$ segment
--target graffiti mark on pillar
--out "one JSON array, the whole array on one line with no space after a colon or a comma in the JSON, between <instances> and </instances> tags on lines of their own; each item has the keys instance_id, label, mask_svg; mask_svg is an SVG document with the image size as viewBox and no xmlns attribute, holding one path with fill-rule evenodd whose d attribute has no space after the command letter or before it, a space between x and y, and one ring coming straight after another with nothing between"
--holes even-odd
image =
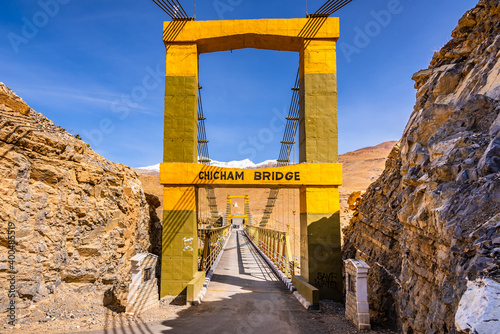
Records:
<instances>
[{"instance_id":1,"label":"graffiti mark on pillar","mask_svg":"<svg viewBox=\"0 0 500 334\"><path fill-rule=\"evenodd\" d=\"M332 272L328 273L326 273L318 272L315 280L313 285L317 288L319 289L323 288L338 289L338 279L336 274Z\"/></svg>"}]
</instances>

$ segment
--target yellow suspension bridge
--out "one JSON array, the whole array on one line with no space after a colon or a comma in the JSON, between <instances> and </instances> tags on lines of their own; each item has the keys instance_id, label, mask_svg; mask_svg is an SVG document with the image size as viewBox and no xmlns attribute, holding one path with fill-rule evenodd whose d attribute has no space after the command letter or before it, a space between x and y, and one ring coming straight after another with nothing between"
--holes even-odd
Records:
<instances>
[{"instance_id":1,"label":"yellow suspension bridge","mask_svg":"<svg viewBox=\"0 0 500 334\"><path fill-rule=\"evenodd\" d=\"M189 309L177 319L143 329L140 333L195 333L285 333L320 332L325 329L310 323L310 313L303 312L304 308L318 309L320 298L343 302L343 285L340 243L339 188L342 181L341 167L338 163L336 44L339 37L339 20L329 16L351 0L328 0L317 12L302 19L269 19L234 21L197 21L188 16L178 1L152 0L173 19L164 23L163 38L166 50L165 125L163 162L161 166L160 182L164 187L164 194L160 296L185 296L187 302L201 305ZM296 79L291 88L292 98L277 166L263 169L236 169L211 166L205 129L206 117L203 110L198 72L200 54L247 48L297 52L300 60ZM290 235L285 231L270 228L275 207L280 195L280 189L298 189L300 200L300 262L296 262L292 253ZM266 205L258 220L249 196L227 195L225 215L219 212L216 193L218 188L251 188L270 189ZM236 198L244 199L244 214L232 213L232 201ZM291 164L290 155L297 143L299 151L299 164ZM199 196L201 189L205 189L207 210L204 216ZM231 221L237 218L245 219L242 227L235 230ZM131 326L122 333L137 333Z\"/></svg>"}]
</instances>

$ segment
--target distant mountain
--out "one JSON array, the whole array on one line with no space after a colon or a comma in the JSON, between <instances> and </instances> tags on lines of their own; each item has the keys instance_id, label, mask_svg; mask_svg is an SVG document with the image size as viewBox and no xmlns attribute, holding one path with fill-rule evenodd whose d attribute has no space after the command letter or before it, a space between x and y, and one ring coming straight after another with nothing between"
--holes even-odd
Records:
<instances>
[{"instance_id":1,"label":"distant mountain","mask_svg":"<svg viewBox=\"0 0 500 334\"><path fill-rule=\"evenodd\" d=\"M343 185L342 189L346 195L354 191L364 190L374 181L375 181L385 168L385 162L388 155L397 142L395 141L388 141L375 146L367 147L343 154L339 156L339 162L342 163L343 171Z\"/></svg>"},{"instance_id":2,"label":"distant mountain","mask_svg":"<svg viewBox=\"0 0 500 334\"><path fill-rule=\"evenodd\" d=\"M277 164L276 160L267 160L257 164L248 159L240 160L226 162L222 162L214 160L212 160L210 164L211 166L231 168L242 168L240 169L247 168L251 169L264 168L275 167ZM139 174L143 174L152 175L159 174L160 164L155 164L155 165L144 167L140 167L135 169Z\"/></svg>"},{"instance_id":3,"label":"distant mountain","mask_svg":"<svg viewBox=\"0 0 500 334\"><path fill-rule=\"evenodd\" d=\"M149 171L154 172L159 172L160 168L160 163L156 164L151 166L135 168L135 170L143 171L145 172Z\"/></svg>"},{"instance_id":4,"label":"distant mountain","mask_svg":"<svg viewBox=\"0 0 500 334\"><path fill-rule=\"evenodd\" d=\"M213 160L211 161L210 165L219 167L236 168L250 168L254 169L259 168L264 168L273 167L277 164L276 160L267 160L256 164L251 161L252 160L246 159L239 161L221 162Z\"/></svg>"}]
</instances>

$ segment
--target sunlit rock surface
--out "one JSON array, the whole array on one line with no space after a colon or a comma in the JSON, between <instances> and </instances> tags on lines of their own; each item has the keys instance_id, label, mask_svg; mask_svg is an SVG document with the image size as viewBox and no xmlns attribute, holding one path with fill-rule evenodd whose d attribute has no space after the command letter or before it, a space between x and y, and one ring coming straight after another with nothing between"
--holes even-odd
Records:
<instances>
[{"instance_id":1,"label":"sunlit rock surface","mask_svg":"<svg viewBox=\"0 0 500 334\"><path fill-rule=\"evenodd\" d=\"M150 212L141 184L135 172L126 166L110 162L92 151L87 145L32 109L4 85L0 83L0 229L4 231L0 235L0 308L5 310L9 302L6 285L9 266L7 255L8 240L6 231L9 222L15 223L16 259L14 266L18 317L23 315L23 310L30 306L46 300L63 284L73 284L75 288L87 285L109 290L107 295L98 297L97 302L124 304L130 278L130 267L129 258L137 253L146 252L150 249Z\"/></svg>"}]
</instances>

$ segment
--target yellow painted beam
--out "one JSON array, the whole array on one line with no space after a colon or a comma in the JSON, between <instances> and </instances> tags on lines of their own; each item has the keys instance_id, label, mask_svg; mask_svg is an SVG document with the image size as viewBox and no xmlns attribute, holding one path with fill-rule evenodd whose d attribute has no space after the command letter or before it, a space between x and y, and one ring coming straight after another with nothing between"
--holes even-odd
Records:
<instances>
[{"instance_id":1,"label":"yellow painted beam","mask_svg":"<svg viewBox=\"0 0 500 334\"><path fill-rule=\"evenodd\" d=\"M282 187L295 187L306 186L329 187L336 187L342 185L342 169L341 164L300 164L281 167L258 169L245 169L225 168L192 163L162 163L160 166L160 183L164 185L174 186L191 185L203 186L210 185L232 187L230 186L267 187L273 186Z\"/></svg>"},{"instance_id":2,"label":"yellow painted beam","mask_svg":"<svg viewBox=\"0 0 500 334\"><path fill-rule=\"evenodd\" d=\"M180 23L176 21L164 22L164 30L163 39L166 46L181 43L196 43L198 47L198 53L216 52L247 48L251 48L282 51L292 51L299 52L303 47L303 40L327 40L336 41L339 37L339 18L331 18L271 19L243 20L203 21L190 21Z\"/></svg>"}]
</instances>

